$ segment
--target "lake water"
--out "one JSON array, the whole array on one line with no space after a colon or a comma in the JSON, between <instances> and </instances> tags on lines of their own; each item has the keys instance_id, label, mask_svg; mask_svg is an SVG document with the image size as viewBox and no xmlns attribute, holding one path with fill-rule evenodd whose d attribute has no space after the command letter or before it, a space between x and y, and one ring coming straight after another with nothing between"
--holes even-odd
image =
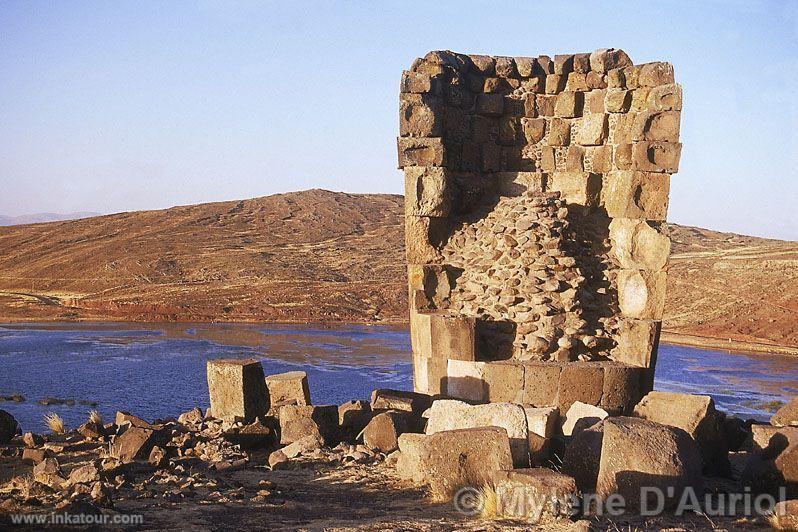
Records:
<instances>
[{"instance_id":1,"label":"lake water","mask_svg":"<svg viewBox=\"0 0 798 532\"><path fill-rule=\"evenodd\" d=\"M92 407L79 402L97 402L97 409L109 420L117 410L127 410L148 419L174 416L195 406L208 407L204 362L210 358L233 357L259 357L267 374L302 369L308 374L314 404L338 404L353 399L367 399L374 388L412 389L409 334L406 328L350 325L320 326L232 324L179 324L53 323L0 325L0 395L23 394L25 402L0 402L0 408L13 413L25 430L44 431L43 414L56 411L71 428L83 422ZM654 388L659 390L711 394L721 409L741 416L768 419L770 415L760 405L770 401L785 401L798 392L798 359L775 355L748 355L661 344ZM47 397L76 400L75 405L41 405L36 402Z\"/></svg>"}]
</instances>

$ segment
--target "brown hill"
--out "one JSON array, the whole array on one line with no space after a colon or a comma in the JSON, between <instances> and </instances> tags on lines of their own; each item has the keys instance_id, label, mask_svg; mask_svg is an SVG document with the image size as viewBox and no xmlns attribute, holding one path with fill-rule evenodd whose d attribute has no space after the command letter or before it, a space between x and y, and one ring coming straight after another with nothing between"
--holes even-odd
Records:
<instances>
[{"instance_id":1,"label":"brown hill","mask_svg":"<svg viewBox=\"0 0 798 532\"><path fill-rule=\"evenodd\" d=\"M261 198L119 214L71 221L0 228L0 321L70 319L158 321L259 321L314 322L325 321L404 322L407 314L402 229L403 197L391 195L358 195L312 190ZM718 340L787 346L798 349L798 243L763 239L673 225L673 248L666 325L671 340L718 345Z\"/></svg>"}]
</instances>

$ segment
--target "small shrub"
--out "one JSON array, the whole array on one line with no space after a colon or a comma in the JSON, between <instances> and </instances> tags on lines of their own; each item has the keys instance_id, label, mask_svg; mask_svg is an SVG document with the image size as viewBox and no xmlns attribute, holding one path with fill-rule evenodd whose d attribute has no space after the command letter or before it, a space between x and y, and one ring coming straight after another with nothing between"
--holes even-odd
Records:
<instances>
[{"instance_id":1,"label":"small shrub","mask_svg":"<svg viewBox=\"0 0 798 532\"><path fill-rule=\"evenodd\" d=\"M44 418L45 423L50 429L54 434L64 434L66 431L64 423L62 418L56 413L50 412L45 415Z\"/></svg>"},{"instance_id":2,"label":"small shrub","mask_svg":"<svg viewBox=\"0 0 798 532\"><path fill-rule=\"evenodd\" d=\"M94 409L89 412L89 422L97 426L103 426L103 420L102 416L98 410Z\"/></svg>"}]
</instances>

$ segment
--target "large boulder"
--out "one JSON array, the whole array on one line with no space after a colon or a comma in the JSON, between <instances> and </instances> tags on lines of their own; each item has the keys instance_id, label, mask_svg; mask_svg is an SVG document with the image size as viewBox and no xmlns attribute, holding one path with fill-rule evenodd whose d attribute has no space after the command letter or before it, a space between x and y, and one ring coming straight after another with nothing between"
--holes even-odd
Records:
<instances>
[{"instance_id":1,"label":"large boulder","mask_svg":"<svg viewBox=\"0 0 798 532\"><path fill-rule=\"evenodd\" d=\"M21 431L18 423L14 417L8 412L4 410L0 410L0 444L8 444L16 435L21 434Z\"/></svg>"},{"instance_id":2,"label":"large boulder","mask_svg":"<svg viewBox=\"0 0 798 532\"><path fill-rule=\"evenodd\" d=\"M798 397L795 397L790 401L779 409L771 418L770 423L775 426L781 427L794 426L798 426Z\"/></svg>"},{"instance_id":3,"label":"large boulder","mask_svg":"<svg viewBox=\"0 0 798 532\"><path fill-rule=\"evenodd\" d=\"M537 435L545 439L551 436L557 409L525 409L522 405L511 403L494 403L479 405L472 405L456 400L436 400L427 413L428 418L425 433L430 434L451 430L493 426L505 428L508 436L514 463L518 466L525 466L529 464L530 423L534 426Z\"/></svg>"},{"instance_id":4,"label":"large boulder","mask_svg":"<svg viewBox=\"0 0 798 532\"><path fill-rule=\"evenodd\" d=\"M490 482L496 471L512 469L512 459L509 440L505 429L497 427L483 427L439 432L427 436L423 441L418 465L420 477L429 485L432 496L438 500L446 500L461 488L466 487L479 488Z\"/></svg>"},{"instance_id":5,"label":"large boulder","mask_svg":"<svg viewBox=\"0 0 798 532\"><path fill-rule=\"evenodd\" d=\"M583 492L595 492L598 477L601 459L603 436L604 420L580 431L573 437L565 451L562 462L562 471L575 479L578 488Z\"/></svg>"},{"instance_id":6,"label":"large boulder","mask_svg":"<svg viewBox=\"0 0 798 532\"><path fill-rule=\"evenodd\" d=\"M157 441L157 433L154 429L132 426L128 426L124 432L115 436L112 441L112 455L125 464L139 459L147 459L153 447Z\"/></svg>"},{"instance_id":7,"label":"large boulder","mask_svg":"<svg viewBox=\"0 0 798 532\"><path fill-rule=\"evenodd\" d=\"M382 452L387 454L398 449L398 440L400 435L407 432L412 432L418 426L418 422L413 413L406 411L398 411L391 410L382 412L373 417L363 431L363 442L368 448Z\"/></svg>"},{"instance_id":8,"label":"large boulder","mask_svg":"<svg viewBox=\"0 0 798 532\"><path fill-rule=\"evenodd\" d=\"M327 445L333 445L339 441L338 409L337 405L326 405L320 406L284 405L279 409L280 443L286 445L307 436L313 436L322 440Z\"/></svg>"},{"instance_id":9,"label":"large boulder","mask_svg":"<svg viewBox=\"0 0 798 532\"><path fill-rule=\"evenodd\" d=\"M749 457L742 474L742 480L745 485L751 487L752 491L777 495L782 488L786 488L788 496L798 497L798 427L774 427L770 425L752 425L752 447Z\"/></svg>"},{"instance_id":10,"label":"large boulder","mask_svg":"<svg viewBox=\"0 0 798 532\"><path fill-rule=\"evenodd\" d=\"M716 411L714 402L710 396L660 392L649 392L634 409L635 416L666 425L680 428L689 434L698 444L702 457L704 474L716 476L729 476L731 471L728 456L728 445L725 439L725 433L722 416Z\"/></svg>"},{"instance_id":11,"label":"large boulder","mask_svg":"<svg viewBox=\"0 0 798 532\"><path fill-rule=\"evenodd\" d=\"M616 492L624 498L627 508L655 508L661 500L668 508L677 503L685 490L692 489L698 493L702 486L701 470L702 466L700 451L694 440L682 429L639 418L618 417L604 419L602 450L596 492L599 498L605 499ZM656 496L649 490L657 490Z\"/></svg>"},{"instance_id":12,"label":"large boulder","mask_svg":"<svg viewBox=\"0 0 798 532\"><path fill-rule=\"evenodd\" d=\"M530 524L536 524L546 519L570 518L578 506L580 494L573 477L545 468L529 468L495 472L493 483L496 495L496 515L503 518L516 519L523 519Z\"/></svg>"}]
</instances>

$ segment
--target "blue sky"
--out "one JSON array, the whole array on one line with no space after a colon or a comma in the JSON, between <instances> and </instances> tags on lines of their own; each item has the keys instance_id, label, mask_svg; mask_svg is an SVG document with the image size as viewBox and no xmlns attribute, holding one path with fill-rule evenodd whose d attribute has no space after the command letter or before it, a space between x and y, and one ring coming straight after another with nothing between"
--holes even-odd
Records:
<instances>
[{"instance_id":1,"label":"blue sky","mask_svg":"<svg viewBox=\"0 0 798 532\"><path fill-rule=\"evenodd\" d=\"M454 2L288 2L219 0L142 2L40 1L0 1L0 214L85 211L112 212L251 197L316 187L353 192L402 192L402 177L395 167L399 76L414 58L434 48L505 55L531 55L589 51L603 47L623 47L635 62L670 60L684 89L682 169L672 179L670 221L721 230L798 240L798 158L797 139L798 3L785 1L541 2L460 1Z\"/></svg>"}]
</instances>

